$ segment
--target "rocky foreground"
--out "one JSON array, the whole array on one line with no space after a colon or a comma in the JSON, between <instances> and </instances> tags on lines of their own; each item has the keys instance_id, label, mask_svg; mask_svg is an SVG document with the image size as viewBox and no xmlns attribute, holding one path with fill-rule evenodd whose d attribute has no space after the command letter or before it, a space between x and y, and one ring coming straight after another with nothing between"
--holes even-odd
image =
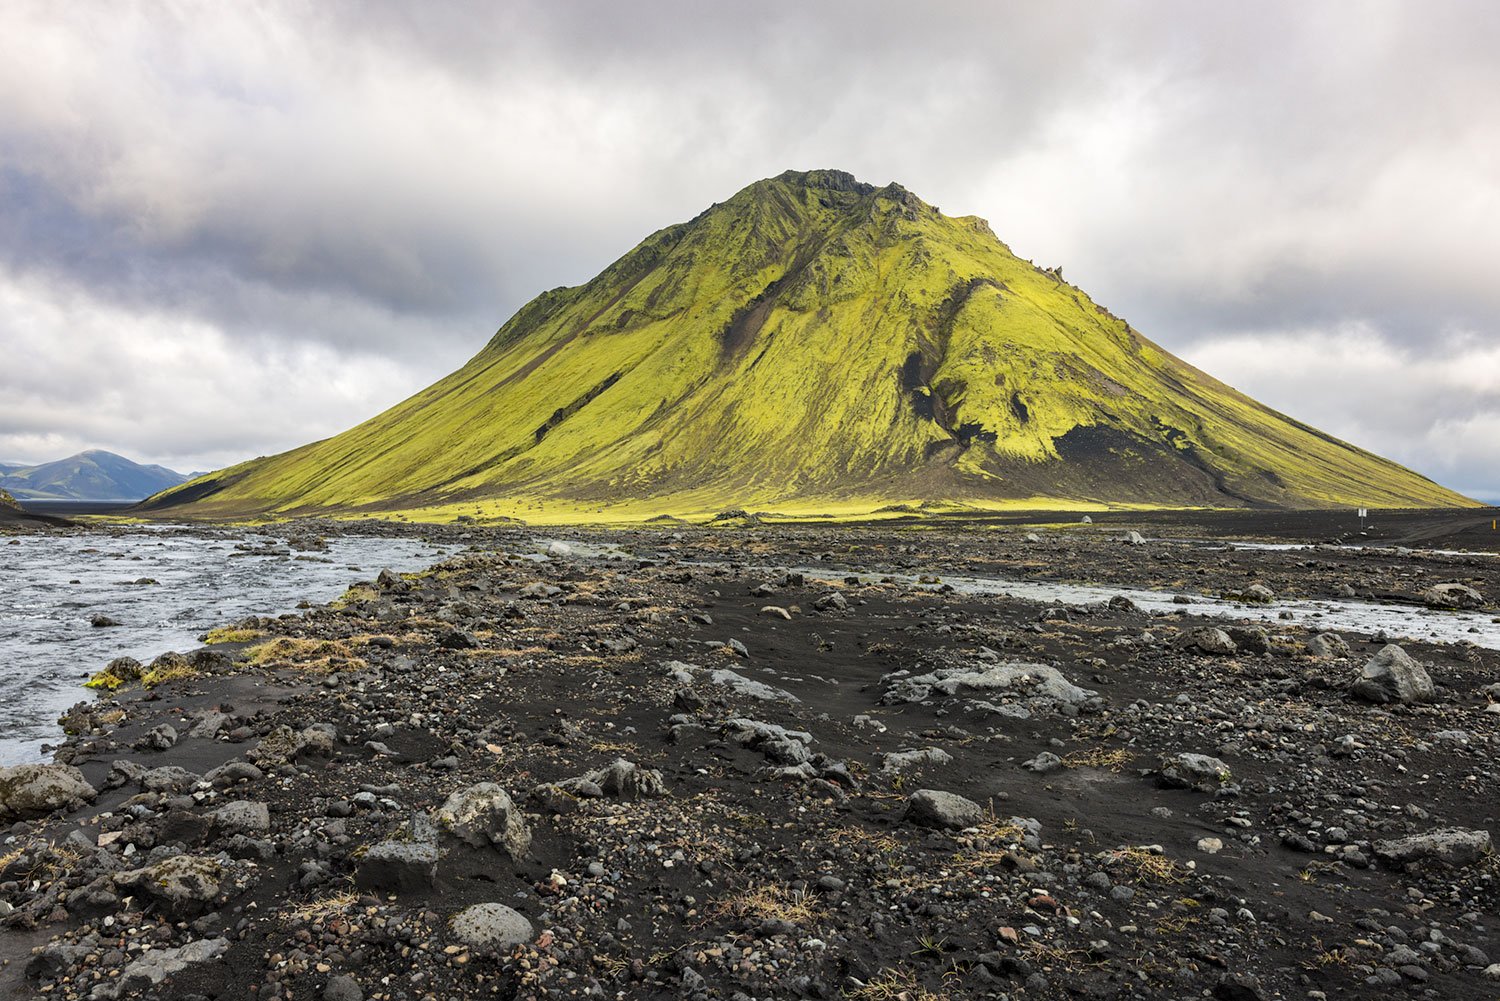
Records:
<instances>
[{"instance_id":1,"label":"rocky foreground","mask_svg":"<svg viewBox=\"0 0 1500 1001\"><path fill-rule=\"evenodd\" d=\"M1496 997L1500 992L1495 829L1500 653L1483 647L1354 634L1261 612L1268 595L1356 596L1409 603L1416 635L1422 608L1479 607L1500 590L1500 559L1324 551L1225 553L1183 543L1005 532L665 531L611 537L630 557L560 543L541 561L522 532L473 533L474 549L415 576L380 575L329 606L218 630L202 650L110 665L97 681L108 693L69 712L56 763L1 769L0 996L356 999L543 998L1181 998ZM1143 611L1125 598L1075 607L951 593L941 578L956 571L1145 585L1242 599L1242 621ZM923 571L922 583L851 577L854 569Z\"/></svg>"}]
</instances>

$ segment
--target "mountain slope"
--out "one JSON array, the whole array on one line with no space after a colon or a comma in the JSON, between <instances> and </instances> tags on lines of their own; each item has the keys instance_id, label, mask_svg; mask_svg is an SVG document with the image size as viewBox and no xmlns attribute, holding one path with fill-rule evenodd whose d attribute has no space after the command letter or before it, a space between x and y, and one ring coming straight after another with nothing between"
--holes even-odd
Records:
<instances>
[{"instance_id":1,"label":"mountain slope","mask_svg":"<svg viewBox=\"0 0 1500 1001\"><path fill-rule=\"evenodd\" d=\"M368 510L615 517L709 512L728 507L842 510L891 502L956 501L990 505L1449 506L1470 502L1418 475L1273 412L1165 352L1052 273L1015 257L980 218L948 218L897 185L876 189L838 171L813 171L759 181L692 220L655 233L585 286L546 291L520 310L465 367L394 408L334 438L211 474L150 502L202 515Z\"/></svg>"},{"instance_id":2,"label":"mountain slope","mask_svg":"<svg viewBox=\"0 0 1500 1001\"><path fill-rule=\"evenodd\" d=\"M20 500L87 500L91 501L138 500L182 483L187 479L180 474L159 465L140 465L116 454L101 450L88 450L67 458L29 467L11 466L0 472L0 485Z\"/></svg>"}]
</instances>

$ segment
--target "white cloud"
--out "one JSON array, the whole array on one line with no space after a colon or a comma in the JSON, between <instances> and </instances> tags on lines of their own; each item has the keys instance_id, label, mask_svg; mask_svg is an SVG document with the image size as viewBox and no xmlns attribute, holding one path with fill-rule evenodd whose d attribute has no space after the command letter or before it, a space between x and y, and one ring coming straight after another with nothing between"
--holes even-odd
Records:
<instances>
[{"instance_id":1,"label":"white cloud","mask_svg":"<svg viewBox=\"0 0 1500 1001\"><path fill-rule=\"evenodd\" d=\"M332 434L400 400L413 378L437 377L441 372L414 373L382 356L338 351L324 345L237 341L197 320L127 312L79 294L0 276L0 342L5 345L7 365L0 366L0 459L39 463L91 447L102 447L141 461L158 462L183 471L220 467L256 454L288 448Z\"/></svg>"},{"instance_id":2,"label":"white cloud","mask_svg":"<svg viewBox=\"0 0 1500 1001\"><path fill-rule=\"evenodd\" d=\"M1500 343L1456 333L1416 349L1393 343L1368 324L1352 324L1333 330L1258 331L1207 339L1181 352L1186 360L1264 403L1361 447L1376 451L1450 486L1484 498L1500 498L1500 484L1493 471L1500 468Z\"/></svg>"},{"instance_id":3,"label":"white cloud","mask_svg":"<svg viewBox=\"0 0 1500 1001\"><path fill-rule=\"evenodd\" d=\"M295 3L77 6L25 1L0 5L0 36L16 40L0 63L0 274L12 312L0 319L1 385L27 408L0 401L0 451L133 440L144 455L260 453L339 429L464 360L521 304L544 288L586 280L652 230L689 217L750 181L792 167L841 167L877 184L896 179L951 213L984 215L1019 254L1052 264L1167 348L1306 330L1333 355L1304 358L1308 368L1366 374L1366 351L1400 365L1446 350L1479 357L1500 326L1500 221L1499 6L1488 3L1316 3L1103 5L1075 0L1027 7L877 0L718 6L675 0L633 4ZM1451 399L1385 387L1407 407L1397 422L1337 409L1343 395L1295 380L1266 386L1275 404L1302 418L1367 435L1361 444L1406 458L1417 426L1437 436L1482 436L1489 389L1464 390ZM175 430L79 402L113 398L117 382L166 392L180 359L140 373L156 341L205 352L183 397L221 400ZM1441 462L1499 494L1500 476L1465 459L1478 440ZM43 330L80 355L111 356L114 366L87 365L38 349ZM355 372L369 384L326 393L319 370ZM1224 346L1203 365L1234 383L1239 360ZM1339 352L1360 323L1375 331L1355 356ZM240 374L262 379L266 395L241 392Z\"/></svg>"}]
</instances>

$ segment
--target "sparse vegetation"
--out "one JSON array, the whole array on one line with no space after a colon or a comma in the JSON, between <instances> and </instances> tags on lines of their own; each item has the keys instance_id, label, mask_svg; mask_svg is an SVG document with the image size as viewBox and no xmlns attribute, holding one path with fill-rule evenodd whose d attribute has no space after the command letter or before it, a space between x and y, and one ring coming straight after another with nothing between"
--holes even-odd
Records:
<instances>
[{"instance_id":1,"label":"sparse vegetation","mask_svg":"<svg viewBox=\"0 0 1500 1001\"><path fill-rule=\"evenodd\" d=\"M346 642L334 640L280 637L246 649L245 656L247 662L258 667L291 668L313 672L327 672L362 668L365 662L354 654Z\"/></svg>"}]
</instances>

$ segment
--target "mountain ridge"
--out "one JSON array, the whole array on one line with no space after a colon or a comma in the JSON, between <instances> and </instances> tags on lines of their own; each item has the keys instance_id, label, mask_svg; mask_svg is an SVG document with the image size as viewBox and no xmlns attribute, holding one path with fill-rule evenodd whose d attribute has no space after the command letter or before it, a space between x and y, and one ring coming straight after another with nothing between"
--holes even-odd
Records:
<instances>
[{"instance_id":1,"label":"mountain ridge","mask_svg":"<svg viewBox=\"0 0 1500 1001\"><path fill-rule=\"evenodd\" d=\"M1454 506L1472 503L1418 475L1265 407L1164 351L1051 270L1017 258L979 217L947 217L897 183L877 188L841 171L788 172L757 182L687 221L659 229L583 285L545 291L515 313L465 366L407 400L341 435L215 473L152 499L148 507L212 516L386 511L577 518L703 513L730 507L815 510L917 502L1004 506Z\"/></svg>"},{"instance_id":2,"label":"mountain ridge","mask_svg":"<svg viewBox=\"0 0 1500 1001\"><path fill-rule=\"evenodd\" d=\"M188 477L162 466L139 464L117 454L100 449L89 449L61 459L33 465L0 463L0 486L20 501L130 501L141 500L186 481Z\"/></svg>"}]
</instances>

